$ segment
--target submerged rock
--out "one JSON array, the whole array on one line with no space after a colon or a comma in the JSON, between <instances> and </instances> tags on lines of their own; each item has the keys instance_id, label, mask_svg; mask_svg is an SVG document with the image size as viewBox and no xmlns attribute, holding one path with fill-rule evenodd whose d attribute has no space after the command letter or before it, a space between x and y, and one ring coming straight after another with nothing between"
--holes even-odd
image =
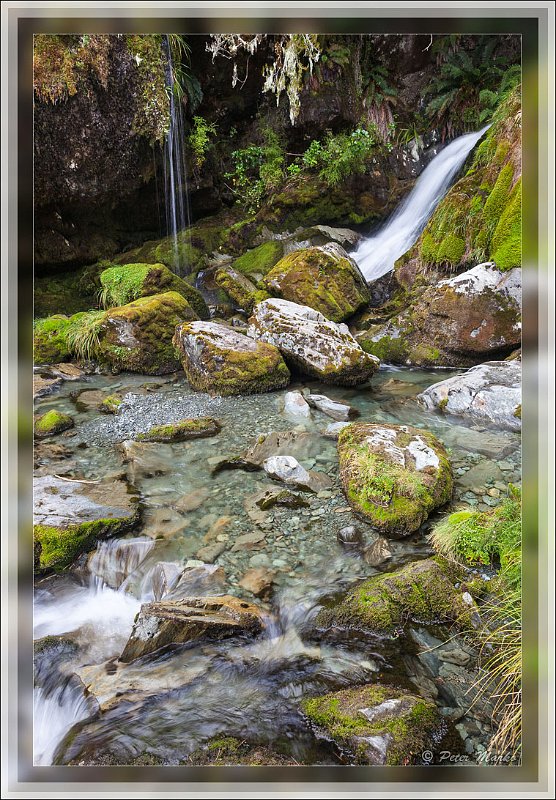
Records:
<instances>
[{"instance_id":1,"label":"submerged rock","mask_svg":"<svg viewBox=\"0 0 556 800\"><path fill-rule=\"evenodd\" d=\"M470 366L496 355L506 355L521 344L521 268L502 273L492 263L484 263L455 277L442 281L426 290L411 306L383 325L376 325L357 335L357 340L364 350L387 362L423 366L446 366L461 367Z\"/></svg>"},{"instance_id":2,"label":"submerged rock","mask_svg":"<svg viewBox=\"0 0 556 800\"><path fill-rule=\"evenodd\" d=\"M264 283L269 292L282 298L315 309L334 322L342 322L368 303L370 298L367 284L357 265L338 243L330 243L320 247L313 247L294 251L280 260L266 276Z\"/></svg>"},{"instance_id":3,"label":"submerged rock","mask_svg":"<svg viewBox=\"0 0 556 800\"><path fill-rule=\"evenodd\" d=\"M341 431L351 423L345 422L335 422L327 425L322 435L326 438L337 440Z\"/></svg>"},{"instance_id":4,"label":"submerged rock","mask_svg":"<svg viewBox=\"0 0 556 800\"><path fill-rule=\"evenodd\" d=\"M354 423L340 431L338 442L340 474L345 494L352 509L382 533L392 538L398 538L417 530L432 510L449 501L452 493L452 471L444 446L430 433L413 427L384 424Z\"/></svg>"},{"instance_id":5,"label":"submerged rock","mask_svg":"<svg viewBox=\"0 0 556 800\"><path fill-rule=\"evenodd\" d=\"M347 404L332 400L324 395L316 394L307 394L306 399L308 404L328 416L337 421L347 421L360 415L359 411L353 407Z\"/></svg>"},{"instance_id":6,"label":"submerged rock","mask_svg":"<svg viewBox=\"0 0 556 800\"><path fill-rule=\"evenodd\" d=\"M500 427L515 430L521 430L521 364L517 361L492 361L473 367L464 374L435 383L417 397L428 410L436 409L451 414L464 416L470 419L491 423Z\"/></svg>"},{"instance_id":7,"label":"submerged rock","mask_svg":"<svg viewBox=\"0 0 556 800\"><path fill-rule=\"evenodd\" d=\"M225 593L225 573L222 567L211 564L200 564L185 568L167 595L166 599L171 600L191 597L220 595Z\"/></svg>"},{"instance_id":8,"label":"submerged rock","mask_svg":"<svg viewBox=\"0 0 556 800\"><path fill-rule=\"evenodd\" d=\"M170 472L172 463L172 454L170 446L163 449L150 443L136 442L132 440L125 440L117 446L123 457L124 461L127 465L127 476L131 483L144 478L150 478Z\"/></svg>"},{"instance_id":9,"label":"submerged rock","mask_svg":"<svg viewBox=\"0 0 556 800\"><path fill-rule=\"evenodd\" d=\"M131 635L120 658L121 662L129 662L155 651L169 644L179 644L204 638L221 639L240 633L254 635L260 632L264 626L261 610L256 606L229 595L216 597L191 597L171 602L165 601L143 605L136 619Z\"/></svg>"},{"instance_id":10,"label":"submerged rock","mask_svg":"<svg viewBox=\"0 0 556 800\"><path fill-rule=\"evenodd\" d=\"M36 438L43 438L55 435L74 427L74 419L69 415L53 409L36 418L34 426L34 434Z\"/></svg>"},{"instance_id":11,"label":"submerged rock","mask_svg":"<svg viewBox=\"0 0 556 800\"><path fill-rule=\"evenodd\" d=\"M35 566L39 569L63 569L69 566L77 556L92 549L98 540L114 536L129 531L140 521L140 510L135 496L129 493L128 486L124 481L88 482L67 481L51 476L43 476L34 479L34 538Z\"/></svg>"},{"instance_id":12,"label":"submerged rock","mask_svg":"<svg viewBox=\"0 0 556 800\"><path fill-rule=\"evenodd\" d=\"M171 291L176 292L184 297L197 316L202 319L207 319L209 315L208 308L202 295L199 291L173 272L166 266L161 263L150 264L146 263L132 263L123 265L111 267L103 271L100 276L100 281L102 288L102 297L105 306L111 305L118 306L124 305L141 297L159 294Z\"/></svg>"},{"instance_id":13,"label":"submerged rock","mask_svg":"<svg viewBox=\"0 0 556 800\"><path fill-rule=\"evenodd\" d=\"M344 385L354 385L366 382L379 367L378 359L365 353L357 343L345 325L338 325L330 321L320 313L306 306L280 299L270 299L257 304L249 321L248 335L254 339L274 345L279 348L286 360L303 373L329 383Z\"/></svg>"},{"instance_id":14,"label":"submerged rock","mask_svg":"<svg viewBox=\"0 0 556 800\"><path fill-rule=\"evenodd\" d=\"M265 511L277 505L294 509L309 507L309 503L300 495L286 489L271 489L267 490L263 490L252 498L261 510Z\"/></svg>"},{"instance_id":15,"label":"submerged rock","mask_svg":"<svg viewBox=\"0 0 556 800\"><path fill-rule=\"evenodd\" d=\"M177 325L186 321L196 319L197 315L182 295L173 291L157 295L142 297L128 304L108 310L99 324L98 333L99 344L97 350L99 360L113 369L155 375L165 374L178 370L180 365L172 344L172 339Z\"/></svg>"},{"instance_id":16,"label":"submerged rock","mask_svg":"<svg viewBox=\"0 0 556 800\"><path fill-rule=\"evenodd\" d=\"M316 625L321 628L336 626L343 628L353 627L381 634L392 634L412 620L425 624L453 622L464 628L473 624L477 609L473 599L469 602L461 590L456 589L451 574L437 560L427 559L411 563L393 572L373 576L351 590L342 601L332 607L321 610L316 618Z\"/></svg>"},{"instance_id":17,"label":"submerged rock","mask_svg":"<svg viewBox=\"0 0 556 800\"><path fill-rule=\"evenodd\" d=\"M433 702L389 686L367 685L304 700L301 706L318 736L331 740L343 751L348 750L356 763L372 765L407 765L433 743L433 735L438 732L441 726L439 714Z\"/></svg>"},{"instance_id":18,"label":"submerged rock","mask_svg":"<svg viewBox=\"0 0 556 800\"><path fill-rule=\"evenodd\" d=\"M230 327L212 322L195 322L188 324L180 325L175 332L174 343L180 353L184 370L193 389L222 395L247 394L265 392L284 387L289 383L290 374L278 349L271 344L255 341Z\"/></svg>"},{"instance_id":19,"label":"submerged rock","mask_svg":"<svg viewBox=\"0 0 556 800\"><path fill-rule=\"evenodd\" d=\"M145 433L138 434L136 438L139 441L168 443L175 442L180 442L192 439L204 438L216 435L220 432L221 426L218 420L208 417L195 418L187 419L165 425L155 426Z\"/></svg>"}]
</instances>

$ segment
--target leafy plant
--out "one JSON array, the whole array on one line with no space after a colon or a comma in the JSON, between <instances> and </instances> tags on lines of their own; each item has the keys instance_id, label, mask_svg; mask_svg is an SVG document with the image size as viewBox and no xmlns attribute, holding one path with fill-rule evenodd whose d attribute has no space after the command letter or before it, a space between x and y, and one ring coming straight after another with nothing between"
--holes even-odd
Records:
<instances>
[{"instance_id":1,"label":"leafy plant","mask_svg":"<svg viewBox=\"0 0 556 800\"><path fill-rule=\"evenodd\" d=\"M195 116L193 119L193 126L189 135L188 141L194 156L194 162L197 169L201 168L206 159L206 155L212 146L211 138L215 136L217 132L215 124L207 122L203 117Z\"/></svg>"},{"instance_id":2,"label":"leafy plant","mask_svg":"<svg viewBox=\"0 0 556 800\"><path fill-rule=\"evenodd\" d=\"M68 348L78 359L85 360L91 360L96 355L99 345L99 332L105 316L105 311L91 311L74 315L70 320L70 324L65 335Z\"/></svg>"},{"instance_id":3,"label":"leafy plant","mask_svg":"<svg viewBox=\"0 0 556 800\"><path fill-rule=\"evenodd\" d=\"M285 155L283 146L277 133L267 128L263 133L265 142L261 145L250 145L245 148L236 150L231 153L234 169L223 176L232 180L232 189L238 200L246 204L250 212L258 208L264 196L273 191L278 187L285 177Z\"/></svg>"},{"instance_id":4,"label":"leafy plant","mask_svg":"<svg viewBox=\"0 0 556 800\"><path fill-rule=\"evenodd\" d=\"M300 159L307 168L319 169L319 175L329 187L333 187L353 174L364 172L368 159L376 150L377 139L376 132L360 127L348 134L333 135L329 133L324 143L314 139Z\"/></svg>"}]
</instances>

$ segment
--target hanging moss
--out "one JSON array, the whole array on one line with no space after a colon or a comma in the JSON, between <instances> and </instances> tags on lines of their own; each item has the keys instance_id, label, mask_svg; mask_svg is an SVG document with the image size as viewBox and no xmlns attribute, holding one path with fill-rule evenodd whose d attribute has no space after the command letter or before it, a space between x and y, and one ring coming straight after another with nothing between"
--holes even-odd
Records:
<instances>
[{"instance_id":1,"label":"hanging moss","mask_svg":"<svg viewBox=\"0 0 556 800\"><path fill-rule=\"evenodd\" d=\"M126 46L136 62L139 79L139 90L141 94L141 107L134 117L133 126L134 132L147 138L153 143L164 141L170 126L170 105L164 66L167 60L162 44L163 36L158 34L149 34L145 35L126 35Z\"/></svg>"},{"instance_id":2,"label":"hanging moss","mask_svg":"<svg viewBox=\"0 0 556 800\"><path fill-rule=\"evenodd\" d=\"M492 257L499 269L505 270L521 266L522 260L521 229L521 206L522 202L521 189L521 179L519 179L511 193L510 199L498 223L493 236L491 245Z\"/></svg>"},{"instance_id":3,"label":"hanging moss","mask_svg":"<svg viewBox=\"0 0 556 800\"><path fill-rule=\"evenodd\" d=\"M489 226L493 226L497 223L507 204L514 174L514 169L511 163L503 167L490 194L485 204L483 212L483 217L485 221Z\"/></svg>"},{"instance_id":4,"label":"hanging moss","mask_svg":"<svg viewBox=\"0 0 556 800\"><path fill-rule=\"evenodd\" d=\"M451 266L458 266L462 259L466 248L465 240L455 235L448 235L443 239L438 248L435 261L440 264L447 264Z\"/></svg>"}]
</instances>

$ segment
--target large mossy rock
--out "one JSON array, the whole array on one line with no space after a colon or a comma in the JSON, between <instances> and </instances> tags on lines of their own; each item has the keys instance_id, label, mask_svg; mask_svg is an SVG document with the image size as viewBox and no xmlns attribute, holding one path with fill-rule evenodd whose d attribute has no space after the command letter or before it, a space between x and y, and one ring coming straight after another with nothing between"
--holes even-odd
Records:
<instances>
[{"instance_id":1,"label":"large mossy rock","mask_svg":"<svg viewBox=\"0 0 556 800\"><path fill-rule=\"evenodd\" d=\"M74 427L74 420L70 415L52 409L35 419L34 428L34 436L39 439L55 435L69 429Z\"/></svg>"},{"instance_id":2,"label":"large mossy rock","mask_svg":"<svg viewBox=\"0 0 556 800\"><path fill-rule=\"evenodd\" d=\"M343 322L370 301L370 295L366 282L357 265L339 244L332 243L319 247L306 248L292 252L280 260L266 276L264 283L270 293L299 304L308 306L318 311L334 322Z\"/></svg>"},{"instance_id":3,"label":"large mossy rock","mask_svg":"<svg viewBox=\"0 0 556 800\"><path fill-rule=\"evenodd\" d=\"M473 421L486 422L514 431L521 430L521 361L496 361L482 364L472 368L465 373L433 384L418 396L418 400L428 409L465 417Z\"/></svg>"},{"instance_id":4,"label":"large mossy rock","mask_svg":"<svg viewBox=\"0 0 556 800\"><path fill-rule=\"evenodd\" d=\"M141 297L172 291L182 295L188 302L198 317L202 319L207 319L209 315L208 308L200 292L173 272L163 264L132 263L124 265L111 267L103 271L100 276L104 306L119 306L124 305Z\"/></svg>"},{"instance_id":5,"label":"large mossy rock","mask_svg":"<svg viewBox=\"0 0 556 800\"><path fill-rule=\"evenodd\" d=\"M142 297L126 305L110 309L105 314L99 329L98 360L114 369L147 374L165 374L179 369L180 365L173 346L172 340L176 327L183 322L197 319L197 316L187 301L182 295L172 291L157 295Z\"/></svg>"},{"instance_id":6,"label":"large mossy rock","mask_svg":"<svg viewBox=\"0 0 556 800\"><path fill-rule=\"evenodd\" d=\"M417 530L426 519L431 511L449 501L452 493L452 471L445 448L431 433L416 428L386 424L354 423L343 428L338 437L338 448L340 475L346 497L353 510L387 537L398 538Z\"/></svg>"},{"instance_id":7,"label":"large mossy rock","mask_svg":"<svg viewBox=\"0 0 556 800\"><path fill-rule=\"evenodd\" d=\"M422 624L455 623L464 629L473 624L477 609L473 600L465 597L463 588L455 589L455 582L462 576L454 567L452 574L441 560L427 559L411 563L391 573L375 575L356 586L336 605L321 610L316 618L316 627L323 628L335 627L360 629L382 635L393 635L411 621Z\"/></svg>"},{"instance_id":8,"label":"large mossy rock","mask_svg":"<svg viewBox=\"0 0 556 800\"><path fill-rule=\"evenodd\" d=\"M208 638L218 640L240 634L254 635L260 633L264 626L262 611L257 606L229 595L212 597L191 597L173 601L162 601L143 605L136 619L129 639L119 660L129 662L170 644L179 644Z\"/></svg>"},{"instance_id":9,"label":"large mossy rock","mask_svg":"<svg viewBox=\"0 0 556 800\"><path fill-rule=\"evenodd\" d=\"M140 521L140 510L135 496L129 493L128 485L123 481L112 481L98 484L67 481L48 475L34 478L34 538L35 566L38 570L67 568L82 553L94 548L98 540L118 535L132 529Z\"/></svg>"},{"instance_id":10,"label":"large mossy rock","mask_svg":"<svg viewBox=\"0 0 556 800\"><path fill-rule=\"evenodd\" d=\"M244 275L232 267L228 267L225 269L216 270L215 279L216 284L222 288L232 300L238 308L248 313L252 311L254 305L259 302L269 297L269 295L266 291L257 289L256 285Z\"/></svg>"},{"instance_id":11,"label":"large mossy rock","mask_svg":"<svg viewBox=\"0 0 556 800\"><path fill-rule=\"evenodd\" d=\"M334 742L342 752L349 751L355 763L369 765L406 765L425 750L432 746L434 734L440 730L441 722L436 706L431 701L389 686L365 685L303 700L301 706L318 736Z\"/></svg>"},{"instance_id":12,"label":"large mossy rock","mask_svg":"<svg viewBox=\"0 0 556 800\"><path fill-rule=\"evenodd\" d=\"M285 387L289 383L290 373L278 349L274 345L255 341L227 326L212 322L199 322L180 325L175 332L174 343L181 356L183 368L193 389L221 395L248 394L265 392Z\"/></svg>"},{"instance_id":13,"label":"large mossy rock","mask_svg":"<svg viewBox=\"0 0 556 800\"><path fill-rule=\"evenodd\" d=\"M51 364L65 361L70 358L71 354L66 338L66 335L69 324L69 317L60 314L42 319L37 319L34 323L33 329L34 359L34 364Z\"/></svg>"},{"instance_id":14,"label":"large mossy rock","mask_svg":"<svg viewBox=\"0 0 556 800\"><path fill-rule=\"evenodd\" d=\"M281 299L270 299L257 304L249 321L248 335L260 342L265 342L279 348L288 363L303 373L327 383L343 385L355 385L367 382L379 367L378 359L364 352L349 332L347 326L334 323L312 308Z\"/></svg>"},{"instance_id":15,"label":"large mossy rock","mask_svg":"<svg viewBox=\"0 0 556 800\"><path fill-rule=\"evenodd\" d=\"M365 351L372 353L386 362L420 366L443 366L462 367L471 366L494 357L507 355L521 344L521 269L516 269L503 273L490 263L484 263L455 277L443 280L427 289L407 308L384 324L373 325L356 337Z\"/></svg>"}]
</instances>

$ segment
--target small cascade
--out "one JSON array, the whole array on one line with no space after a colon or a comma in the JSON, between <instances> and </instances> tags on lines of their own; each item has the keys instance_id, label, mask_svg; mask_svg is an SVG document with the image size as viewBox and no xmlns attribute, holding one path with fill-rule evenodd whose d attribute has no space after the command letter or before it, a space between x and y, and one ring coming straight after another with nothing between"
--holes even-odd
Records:
<instances>
[{"instance_id":1,"label":"small cascade","mask_svg":"<svg viewBox=\"0 0 556 800\"><path fill-rule=\"evenodd\" d=\"M98 581L101 585L105 585L117 590L124 582L138 567L155 545L154 539L144 538L115 539L100 543L89 559L88 568L94 582Z\"/></svg>"},{"instance_id":2,"label":"small cascade","mask_svg":"<svg viewBox=\"0 0 556 800\"><path fill-rule=\"evenodd\" d=\"M429 164L418 179L413 189L387 221L378 233L362 241L353 255L367 281L375 280L393 269L396 260L409 250L423 230L437 205L445 194L473 148L490 126L488 125L478 131L459 137L443 149Z\"/></svg>"},{"instance_id":3,"label":"small cascade","mask_svg":"<svg viewBox=\"0 0 556 800\"><path fill-rule=\"evenodd\" d=\"M67 732L78 722L91 716L98 708L96 701L85 693L83 685L73 676L59 676L59 682L50 687L35 687L33 695L33 742L34 764L38 766L46 766L51 765L56 748Z\"/></svg>"},{"instance_id":4,"label":"small cascade","mask_svg":"<svg viewBox=\"0 0 556 800\"><path fill-rule=\"evenodd\" d=\"M164 192L166 219L166 234L172 237L174 258L173 271L180 276L188 273L188 265L183 246L187 242L188 230L191 224L191 217L185 155L185 131L182 104L176 96L174 71L170 44L167 35L164 40L167 58L166 63L166 75L170 107L170 124L164 147Z\"/></svg>"}]
</instances>

